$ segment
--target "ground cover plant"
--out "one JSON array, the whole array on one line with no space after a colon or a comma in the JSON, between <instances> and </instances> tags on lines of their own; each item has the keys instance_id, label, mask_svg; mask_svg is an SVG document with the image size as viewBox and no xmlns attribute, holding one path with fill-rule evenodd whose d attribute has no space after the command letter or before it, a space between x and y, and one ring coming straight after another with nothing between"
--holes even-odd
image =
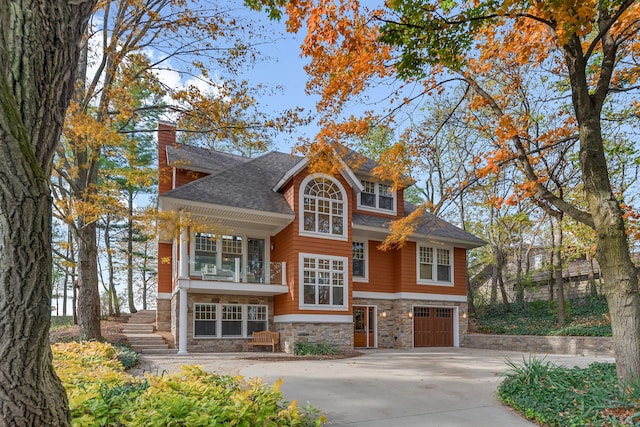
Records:
<instances>
[{"instance_id":1,"label":"ground cover plant","mask_svg":"<svg viewBox=\"0 0 640 427\"><path fill-rule=\"evenodd\" d=\"M52 345L54 367L66 390L72 417L72 425L80 427L105 426L246 426L322 426L326 420L313 406L298 407L296 402L286 402L279 390L279 384L268 386L256 381L247 381L242 378L206 372L195 366L184 366L181 371L171 374L134 377L127 373L118 355L125 351L108 343L96 342L66 342Z\"/></svg>"},{"instance_id":2,"label":"ground cover plant","mask_svg":"<svg viewBox=\"0 0 640 427\"><path fill-rule=\"evenodd\" d=\"M298 356L308 355L327 356L331 356L340 354L340 349L334 345L328 343L320 342L297 342L294 347L294 354Z\"/></svg>"},{"instance_id":3,"label":"ground cover plant","mask_svg":"<svg viewBox=\"0 0 640 427\"><path fill-rule=\"evenodd\" d=\"M566 336L612 336L607 304L604 296L591 296L567 301L565 308L566 316L565 325L561 327L557 326L557 307L555 301L534 301L526 303L522 306L512 303L508 313L502 305L488 306L478 306L476 317L477 331L481 333L516 335L543 335Z\"/></svg>"},{"instance_id":4,"label":"ground cover plant","mask_svg":"<svg viewBox=\"0 0 640 427\"><path fill-rule=\"evenodd\" d=\"M582 426L640 426L640 381L631 382L625 387L621 387L617 379L615 364L609 363L594 363L585 368L569 368L555 365L542 359L531 358L520 364L508 361L509 369L503 374L504 378L499 387L498 393L501 400L531 420L542 425L563 427Z\"/></svg>"}]
</instances>

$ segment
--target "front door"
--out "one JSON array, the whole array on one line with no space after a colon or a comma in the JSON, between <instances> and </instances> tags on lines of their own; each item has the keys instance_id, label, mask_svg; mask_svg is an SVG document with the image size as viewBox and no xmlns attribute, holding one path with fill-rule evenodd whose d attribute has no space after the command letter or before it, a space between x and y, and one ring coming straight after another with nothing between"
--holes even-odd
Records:
<instances>
[{"instance_id":1,"label":"front door","mask_svg":"<svg viewBox=\"0 0 640 427\"><path fill-rule=\"evenodd\" d=\"M354 306L354 347L359 348L371 348L375 347L375 306Z\"/></svg>"}]
</instances>

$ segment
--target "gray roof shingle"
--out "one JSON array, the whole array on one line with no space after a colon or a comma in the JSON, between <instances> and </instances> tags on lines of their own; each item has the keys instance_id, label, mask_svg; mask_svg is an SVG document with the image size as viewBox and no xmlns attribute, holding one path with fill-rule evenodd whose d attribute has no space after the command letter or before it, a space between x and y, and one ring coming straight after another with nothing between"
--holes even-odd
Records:
<instances>
[{"instance_id":1,"label":"gray roof shingle","mask_svg":"<svg viewBox=\"0 0 640 427\"><path fill-rule=\"evenodd\" d=\"M187 145L173 146L166 146L167 158L167 163L172 166L182 169L205 172L210 174L217 173L235 166L248 162L252 159L241 156Z\"/></svg>"},{"instance_id":2,"label":"gray roof shingle","mask_svg":"<svg viewBox=\"0 0 640 427\"><path fill-rule=\"evenodd\" d=\"M226 206L264 211L291 215L293 212L282 194L272 191L273 187L285 173L301 160L301 158L278 152L271 152L242 163L231 165L227 169L192 182L165 193L160 196L209 203Z\"/></svg>"},{"instance_id":3,"label":"gray roof shingle","mask_svg":"<svg viewBox=\"0 0 640 427\"><path fill-rule=\"evenodd\" d=\"M430 213L426 212L418 219L418 224L416 229L416 233L420 234L463 242L467 243L469 247L479 247L487 244L483 240L441 219ZM353 214L352 219L354 224L371 227L389 229L390 220L386 218L360 214ZM411 203L405 202L405 215L408 215L417 208Z\"/></svg>"}]
</instances>

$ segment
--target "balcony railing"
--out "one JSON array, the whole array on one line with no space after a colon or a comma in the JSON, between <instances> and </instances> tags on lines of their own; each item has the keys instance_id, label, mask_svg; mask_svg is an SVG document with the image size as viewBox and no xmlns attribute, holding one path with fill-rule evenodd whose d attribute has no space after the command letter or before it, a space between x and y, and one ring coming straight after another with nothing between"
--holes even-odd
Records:
<instances>
[{"instance_id":1,"label":"balcony railing","mask_svg":"<svg viewBox=\"0 0 640 427\"><path fill-rule=\"evenodd\" d=\"M286 285L286 262L272 262L268 263L268 271L265 271L263 263L251 263L247 271L243 271L240 266L240 259L236 258L233 270L228 268L218 268L213 264L201 264L201 272L195 272L192 276L201 276L203 280L221 282L248 283L257 284Z\"/></svg>"}]
</instances>

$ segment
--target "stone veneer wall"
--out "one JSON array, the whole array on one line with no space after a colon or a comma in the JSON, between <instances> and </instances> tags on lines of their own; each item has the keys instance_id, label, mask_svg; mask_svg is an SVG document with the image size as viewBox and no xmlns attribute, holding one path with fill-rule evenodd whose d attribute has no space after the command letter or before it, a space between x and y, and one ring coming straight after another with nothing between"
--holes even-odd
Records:
<instances>
[{"instance_id":1,"label":"stone veneer wall","mask_svg":"<svg viewBox=\"0 0 640 427\"><path fill-rule=\"evenodd\" d=\"M462 343L464 335L468 333L468 320L465 316L467 312L467 303L439 301L409 300L387 300L354 298L353 305L360 305L377 306L377 312L378 328L377 332L378 340L378 348L413 348L413 319L408 316L414 306L445 307L458 307L459 321L459 332L460 342ZM386 317L382 315L386 312Z\"/></svg>"},{"instance_id":2,"label":"stone veneer wall","mask_svg":"<svg viewBox=\"0 0 640 427\"><path fill-rule=\"evenodd\" d=\"M353 323L297 323L274 323L274 330L280 333L281 350L289 354L293 354L296 342L322 343L331 344L345 351L353 351L353 338L354 330Z\"/></svg>"},{"instance_id":3,"label":"stone veneer wall","mask_svg":"<svg viewBox=\"0 0 640 427\"><path fill-rule=\"evenodd\" d=\"M200 303L243 304L252 304L267 305L268 309L268 324L269 330L273 330L273 297L263 296L238 296L190 293L189 292L188 297L187 351L196 353L201 352L239 352L246 351L246 343L249 338L193 338L193 319L194 303ZM176 294L173 299L176 314L172 320L175 322L175 330L172 331L175 338L175 342L178 343L178 338L179 324L177 310L179 303L179 294Z\"/></svg>"},{"instance_id":4,"label":"stone veneer wall","mask_svg":"<svg viewBox=\"0 0 640 427\"><path fill-rule=\"evenodd\" d=\"M161 331L171 331L171 300L167 299L157 299L156 318L156 330Z\"/></svg>"},{"instance_id":5,"label":"stone veneer wall","mask_svg":"<svg viewBox=\"0 0 640 427\"><path fill-rule=\"evenodd\" d=\"M465 347L484 349L538 353L565 354L589 356L614 356L613 344L611 337L588 337L576 336L572 337L560 336L523 336L501 335L477 334L467 334L463 343Z\"/></svg>"}]
</instances>

